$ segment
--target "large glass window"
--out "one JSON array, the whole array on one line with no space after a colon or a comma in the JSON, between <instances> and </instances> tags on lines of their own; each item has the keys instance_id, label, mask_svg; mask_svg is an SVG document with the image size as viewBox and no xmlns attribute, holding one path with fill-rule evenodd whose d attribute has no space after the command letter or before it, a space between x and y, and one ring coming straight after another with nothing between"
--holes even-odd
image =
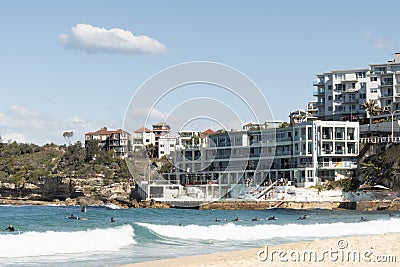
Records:
<instances>
[{"instance_id":1,"label":"large glass window","mask_svg":"<svg viewBox=\"0 0 400 267\"><path fill-rule=\"evenodd\" d=\"M335 139L338 140L344 140L344 138L345 128L343 127L339 127L335 128Z\"/></svg>"}]
</instances>

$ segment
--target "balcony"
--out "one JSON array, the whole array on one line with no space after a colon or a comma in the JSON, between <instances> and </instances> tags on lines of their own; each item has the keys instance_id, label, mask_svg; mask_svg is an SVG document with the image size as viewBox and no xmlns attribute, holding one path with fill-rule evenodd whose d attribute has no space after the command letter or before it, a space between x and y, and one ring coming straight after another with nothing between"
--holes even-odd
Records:
<instances>
[{"instance_id":1,"label":"balcony","mask_svg":"<svg viewBox=\"0 0 400 267\"><path fill-rule=\"evenodd\" d=\"M381 85L379 86L384 87L389 86L393 86L393 81L391 82L381 82Z\"/></svg>"},{"instance_id":2,"label":"balcony","mask_svg":"<svg viewBox=\"0 0 400 267\"><path fill-rule=\"evenodd\" d=\"M320 90L313 92L313 96L317 97L318 96L324 96L325 94L325 90Z\"/></svg>"},{"instance_id":3,"label":"balcony","mask_svg":"<svg viewBox=\"0 0 400 267\"><path fill-rule=\"evenodd\" d=\"M359 89L353 88L349 88L341 92L344 93L356 93L360 90Z\"/></svg>"},{"instance_id":4,"label":"balcony","mask_svg":"<svg viewBox=\"0 0 400 267\"><path fill-rule=\"evenodd\" d=\"M358 103L359 101L359 99L357 98L352 98L348 99L346 98L345 100L344 98L342 103L345 104Z\"/></svg>"},{"instance_id":5,"label":"balcony","mask_svg":"<svg viewBox=\"0 0 400 267\"><path fill-rule=\"evenodd\" d=\"M393 95L391 94L383 94L382 93L381 98L393 98Z\"/></svg>"},{"instance_id":6,"label":"balcony","mask_svg":"<svg viewBox=\"0 0 400 267\"><path fill-rule=\"evenodd\" d=\"M322 80L320 81L315 81L313 82L313 86L324 86L325 84L326 83Z\"/></svg>"}]
</instances>

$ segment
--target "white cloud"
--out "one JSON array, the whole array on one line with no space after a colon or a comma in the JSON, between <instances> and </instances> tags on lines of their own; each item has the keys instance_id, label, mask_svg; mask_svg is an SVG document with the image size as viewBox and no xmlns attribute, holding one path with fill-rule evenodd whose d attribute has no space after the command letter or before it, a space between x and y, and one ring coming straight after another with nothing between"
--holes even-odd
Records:
<instances>
[{"instance_id":1,"label":"white cloud","mask_svg":"<svg viewBox=\"0 0 400 267\"><path fill-rule=\"evenodd\" d=\"M144 126L146 127L150 127L154 123L163 122L168 118L168 114L164 113L157 109L153 107L130 107L126 115L124 123L125 130L130 131L132 131Z\"/></svg>"},{"instance_id":2,"label":"white cloud","mask_svg":"<svg viewBox=\"0 0 400 267\"><path fill-rule=\"evenodd\" d=\"M168 49L163 44L156 40L145 35L135 36L132 32L118 28L106 29L93 26L89 24L78 24L71 28L71 33L67 34L60 34L59 39L63 47L67 49L73 49L82 50L90 54L102 53L121 54L162 53Z\"/></svg>"},{"instance_id":3,"label":"white cloud","mask_svg":"<svg viewBox=\"0 0 400 267\"><path fill-rule=\"evenodd\" d=\"M374 48L383 49L387 49L392 50L396 48L396 44L393 42L385 39L379 36L377 36L370 32L366 32L363 34L365 39L366 39L371 43Z\"/></svg>"},{"instance_id":4,"label":"white cloud","mask_svg":"<svg viewBox=\"0 0 400 267\"><path fill-rule=\"evenodd\" d=\"M82 119L76 117L64 119L55 119L31 110L21 106L14 105L10 107L8 112L4 113L0 112L0 135L4 141L10 140L25 143L33 143L41 145L48 143L53 143L62 144L67 142L62 136L64 131L73 131L74 133L73 142L80 140L83 141L84 137L84 133L93 130L97 128Z\"/></svg>"}]
</instances>

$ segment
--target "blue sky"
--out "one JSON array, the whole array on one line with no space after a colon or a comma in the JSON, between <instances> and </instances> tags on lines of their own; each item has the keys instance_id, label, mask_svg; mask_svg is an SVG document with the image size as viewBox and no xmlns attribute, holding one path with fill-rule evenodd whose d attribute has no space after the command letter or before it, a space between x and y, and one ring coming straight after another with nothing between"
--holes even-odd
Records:
<instances>
[{"instance_id":1,"label":"blue sky","mask_svg":"<svg viewBox=\"0 0 400 267\"><path fill-rule=\"evenodd\" d=\"M286 120L290 111L304 107L312 97L315 74L332 70L368 67L369 63L381 63L391 59L394 53L400 50L400 39L397 27L400 1L337 1L331 2L313 1L99 1L0 1L0 97L0 135L5 140L43 144L48 142L63 143L62 132L73 130L75 134L72 141L83 140L84 132L96 130L104 125L113 130L122 127L126 109L137 88L155 73L173 65L193 61L212 61L228 65L244 73L257 84L267 99L275 119ZM132 41L128 47L118 46L115 34L114 28ZM167 102L157 110L162 114L168 113L170 108ZM94 32L105 29L106 34L97 38ZM213 94L209 87L203 93ZM148 36L143 39L136 36Z\"/></svg>"}]
</instances>

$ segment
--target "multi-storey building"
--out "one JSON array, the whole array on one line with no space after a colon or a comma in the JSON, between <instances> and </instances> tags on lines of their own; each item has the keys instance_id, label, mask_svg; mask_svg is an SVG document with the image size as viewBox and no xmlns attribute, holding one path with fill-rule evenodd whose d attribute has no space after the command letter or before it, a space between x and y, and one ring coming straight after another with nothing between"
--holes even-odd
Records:
<instances>
[{"instance_id":1,"label":"multi-storey building","mask_svg":"<svg viewBox=\"0 0 400 267\"><path fill-rule=\"evenodd\" d=\"M333 71L316 75L318 80L312 84L318 89L313 93L317 100L314 106L318 109L316 114L320 120L345 120L352 121L356 120L360 121L371 116L363 106L363 103L368 102L375 104L384 112L388 112L400 109L400 53L396 53L394 60L381 64L370 64L368 68L349 70L343 70Z\"/></svg>"},{"instance_id":2,"label":"multi-storey building","mask_svg":"<svg viewBox=\"0 0 400 267\"><path fill-rule=\"evenodd\" d=\"M133 150L135 151L139 150L144 149L144 147L150 144L155 144L155 137L154 133L150 130L144 127L142 127L138 129L134 131L133 130L132 140L133 146Z\"/></svg>"},{"instance_id":3,"label":"multi-storey building","mask_svg":"<svg viewBox=\"0 0 400 267\"><path fill-rule=\"evenodd\" d=\"M153 127L152 131L154 135L154 143L157 148L159 147L159 138L162 136L169 134L171 129L169 125L164 122L159 122L161 123L156 123L151 126Z\"/></svg>"},{"instance_id":4,"label":"multi-storey building","mask_svg":"<svg viewBox=\"0 0 400 267\"><path fill-rule=\"evenodd\" d=\"M222 132L210 135L208 143L198 148L188 148L178 149L175 154L175 160L176 172L173 176L183 184L200 185L217 184L219 189L212 188L213 193L221 197L227 195L234 196L236 184L244 184L248 186L257 186L261 184L279 181L301 187L308 187L320 184L329 180L335 180L352 176L357 164L357 159L359 151L359 122L329 121L306 121L290 127L273 129L227 132ZM210 196L210 191L204 193Z\"/></svg>"},{"instance_id":5,"label":"multi-storey building","mask_svg":"<svg viewBox=\"0 0 400 267\"><path fill-rule=\"evenodd\" d=\"M370 80L375 83L373 93L377 94L379 98L379 105L385 110L392 111L400 109L400 53L395 53L394 60L388 61L387 63L379 64L370 64L370 70L368 74Z\"/></svg>"},{"instance_id":6,"label":"multi-storey building","mask_svg":"<svg viewBox=\"0 0 400 267\"><path fill-rule=\"evenodd\" d=\"M367 100L376 100L378 95L371 94L370 86L374 87L367 76L368 69L357 69L355 70L342 70L329 72L317 75L317 81L313 83L317 88L313 95L317 97L317 100L315 106L318 110L316 115L322 120L330 120L347 121L360 120L366 117L366 111L362 108L362 104Z\"/></svg>"},{"instance_id":7,"label":"multi-storey building","mask_svg":"<svg viewBox=\"0 0 400 267\"><path fill-rule=\"evenodd\" d=\"M168 134L161 136L159 139L158 158L160 158L166 155L170 155L171 153L175 151L176 144L177 142L177 138L168 133Z\"/></svg>"},{"instance_id":8,"label":"multi-storey building","mask_svg":"<svg viewBox=\"0 0 400 267\"><path fill-rule=\"evenodd\" d=\"M115 130L108 130L104 127L94 132L85 133L85 145L91 140L97 140L100 146L106 150L110 150L113 151L113 157L122 157L122 158L126 157L130 148L130 139L131 137L129 133L121 129Z\"/></svg>"}]
</instances>

